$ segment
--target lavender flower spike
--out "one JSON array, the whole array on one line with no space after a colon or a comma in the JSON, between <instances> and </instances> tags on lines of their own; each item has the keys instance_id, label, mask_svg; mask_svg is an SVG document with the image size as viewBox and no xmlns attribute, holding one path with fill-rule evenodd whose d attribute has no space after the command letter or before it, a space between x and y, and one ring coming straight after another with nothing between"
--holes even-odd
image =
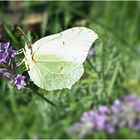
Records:
<instances>
[{"instance_id":1,"label":"lavender flower spike","mask_svg":"<svg viewBox=\"0 0 140 140\"><path fill-rule=\"evenodd\" d=\"M87 58L90 58L96 55L96 51L95 48L90 48L90 50L89 50Z\"/></svg>"},{"instance_id":2,"label":"lavender flower spike","mask_svg":"<svg viewBox=\"0 0 140 140\"><path fill-rule=\"evenodd\" d=\"M7 60L8 53L4 52L1 52L1 49L0 52L0 63L6 63L6 58Z\"/></svg>"},{"instance_id":3,"label":"lavender flower spike","mask_svg":"<svg viewBox=\"0 0 140 140\"><path fill-rule=\"evenodd\" d=\"M14 58L17 53L17 51L15 50L9 50L8 52L10 57Z\"/></svg>"},{"instance_id":4,"label":"lavender flower spike","mask_svg":"<svg viewBox=\"0 0 140 140\"><path fill-rule=\"evenodd\" d=\"M25 81L26 77L21 75L17 75L17 78L16 76L14 84L16 85L17 89L21 89L25 87L26 86L26 82Z\"/></svg>"},{"instance_id":5,"label":"lavender flower spike","mask_svg":"<svg viewBox=\"0 0 140 140\"><path fill-rule=\"evenodd\" d=\"M138 98L128 95L130 96L126 96L120 99L116 99L113 104L114 105L108 106L104 106L94 107L93 110L92 110L88 112L84 112L82 117L80 121L76 123L79 126L74 125L68 129L71 132L70 135L78 135L79 138L83 133L82 138L88 135L89 134L93 134L99 131L104 131L108 133L112 133L122 128L130 128L134 130L140 131L140 98ZM84 133L81 132L86 132ZM69 136L69 133L68 134Z\"/></svg>"},{"instance_id":6,"label":"lavender flower spike","mask_svg":"<svg viewBox=\"0 0 140 140\"><path fill-rule=\"evenodd\" d=\"M108 108L110 107L104 106L100 106L98 110L99 114L110 114L111 112L112 111Z\"/></svg>"},{"instance_id":7,"label":"lavender flower spike","mask_svg":"<svg viewBox=\"0 0 140 140\"><path fill-rule=\"evenodd\" d=\"M9 49L10 43L9 42L5 43L1 43L0 41L0 63L6 63L7 62L7 58L9 54L8 51L8 47Z\"/></svg>"}]
</instances>

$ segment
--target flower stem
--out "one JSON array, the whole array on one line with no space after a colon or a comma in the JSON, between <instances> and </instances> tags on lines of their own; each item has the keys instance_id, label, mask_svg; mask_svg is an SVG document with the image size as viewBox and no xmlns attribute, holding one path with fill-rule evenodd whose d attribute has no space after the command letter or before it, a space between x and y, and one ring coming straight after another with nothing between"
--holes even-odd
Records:
<instances>
[{"instance_id":1,"label":"flower stem","mask_svg":"<svg viewBox=\"0 0 140 140\"><path fill-rule=\"evenodd\" d=\"M57 105L48 99L43 95L37 92L34 93L43 99L48 103L55 107L57 107Z\"/></svg>"},{"instance_id":2,"label":"flower stem","mask_svg":"<svg viewBox=\"0 0 140 140\"><path fill-rule=\"evenodd\" d=\"M57 105L48 99L42 94L41 94L33 89L29 88L32 92L33 91L36 95L40 97L44 100L51 105L55 107L57 107Z\"/></svg>"}]
</instances>

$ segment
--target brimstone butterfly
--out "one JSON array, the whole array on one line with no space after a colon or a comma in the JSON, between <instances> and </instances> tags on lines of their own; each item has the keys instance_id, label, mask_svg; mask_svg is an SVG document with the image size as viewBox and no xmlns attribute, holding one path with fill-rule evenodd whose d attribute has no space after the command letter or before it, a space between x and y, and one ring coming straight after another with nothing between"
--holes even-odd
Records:
<instances>
[{"instance_id":1,"label":"brimstone butterfly","mask_svg":"<svg viewBox=\"0 0 140 140\"><path fill-rule=\"evenodd\" d=\"M29 69L28 72L31 79L37 86L41 88L49 91L54 90L66 88L71 89L72 85L80 79L84 72L83 63L85 60L87 56L89 50L92 45L92 44L98 37L96 33L90 29L83 27L74 27L59 33L42 38L37 41L32 45L31 46L26 44L25 47L26 52L25 53L25 61L26 67L30 68Z\"/></svg>"}]
</instances>

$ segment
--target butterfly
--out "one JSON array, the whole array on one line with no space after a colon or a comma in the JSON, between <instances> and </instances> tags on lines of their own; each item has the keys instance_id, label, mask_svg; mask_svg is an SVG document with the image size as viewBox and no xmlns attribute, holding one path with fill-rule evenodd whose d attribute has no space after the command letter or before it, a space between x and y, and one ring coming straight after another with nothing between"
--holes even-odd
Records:
<instances>
[{"instance_id":1,"label":"butterfly","mask_svg":"<svg viewBox=\"0 0 140 140\"><path fill-rule=\"evenodd\" d=\"M84 72L83 62L84 62L87 56L89 50L93 43L98 37L98 35L93 31L92 30L85 27L73 27L62 32L42 38L35 42L34 44L30 45L26 43L25 48L25 64L28 69L28 73L30 77L30 78L34 83L36 85L41 88L49 91L67 88L69 89L80 79Z\"/></svg>"}]
</instances>

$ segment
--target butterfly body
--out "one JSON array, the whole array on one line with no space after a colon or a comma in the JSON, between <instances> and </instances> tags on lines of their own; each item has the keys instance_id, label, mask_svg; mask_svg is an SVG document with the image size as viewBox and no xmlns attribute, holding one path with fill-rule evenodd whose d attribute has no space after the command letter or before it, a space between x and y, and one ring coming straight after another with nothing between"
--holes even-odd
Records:
<instances>
[{"instance_id":1,"label":"butterfly body","mask_svg":"<svg viewBox=\"0 0 140 140\"><path fill-rule=\"evenodd\" d=\"M41 39L34 43L31 48L26 45L25 46L26 53L25 57L26 61L25 62L28 66L29 67L29 71L28 72L31 79L35 84L41 88L48 90L48 91L60 89L67 88L71 89L72 85L77 81L80 79L84 72L83 63L85 60L88 53L89 49L94 41L97 39L97 34L95 33L91 30L84 27L75 27L70 29L69 29L60 33L48 36Z\"/></svg>"}]
</instances>

